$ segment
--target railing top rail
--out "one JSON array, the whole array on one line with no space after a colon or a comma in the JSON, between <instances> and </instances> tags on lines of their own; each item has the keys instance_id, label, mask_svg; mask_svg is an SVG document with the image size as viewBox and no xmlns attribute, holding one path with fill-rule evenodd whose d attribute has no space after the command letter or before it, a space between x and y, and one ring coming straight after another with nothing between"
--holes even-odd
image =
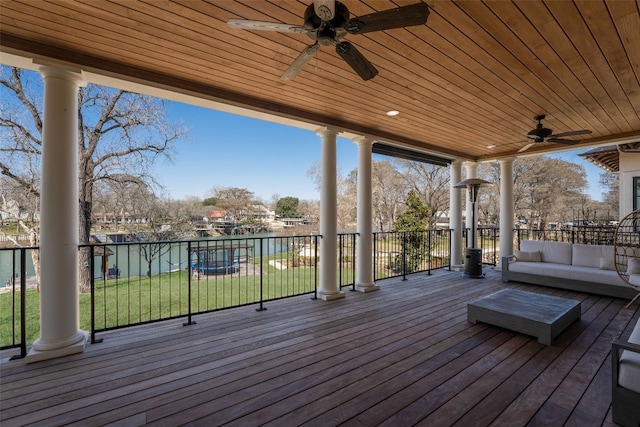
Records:
<instances>
[{"instance_id":1,"label":"railing top rail","mask_svg":"<svg viewBox=\"0 0 640 427\"><path fill-rule=\"evenodd\" d=\"M274 239L297 238L306 238L323 237L318 234L310 234L308 235L295 235L291 236L283 235L249 237L235 237L213 238L178 239L168 240L153 240L143 241L143 240L123 242L111 242L89 243L82 243L78 245L79 248L101 246L125 246L151 244L181 244L194 243L205 244L208 242L217 242L221 243L242 240L252 240L256 241L264 239Z\"/></svg>"}]
</instances>

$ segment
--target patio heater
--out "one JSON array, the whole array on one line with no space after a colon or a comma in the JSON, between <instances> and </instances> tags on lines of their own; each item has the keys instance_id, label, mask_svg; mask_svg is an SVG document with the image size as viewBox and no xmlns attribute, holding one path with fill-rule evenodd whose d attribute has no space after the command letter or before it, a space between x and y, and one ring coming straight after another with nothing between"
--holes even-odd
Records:
<instances>
[{"instance_id":1,"label":"patio heater","mask_svg":"<svg viewBox=\"0 0 640 427\"><path fill-rule=\"evenodd\" d=\"M471 204L472 208L472 214L470 230L471 236L469 246L465 250L464 270L463 275L470 278L484 278L482 271L482 248L476 248L476 243L477 225L475 215L476 210L475 207L480 187L491 183L480 178L470 178L462 181L455 185L454 188L466 188L469 196L468 200Z\"/></svg>"}]
</instances>

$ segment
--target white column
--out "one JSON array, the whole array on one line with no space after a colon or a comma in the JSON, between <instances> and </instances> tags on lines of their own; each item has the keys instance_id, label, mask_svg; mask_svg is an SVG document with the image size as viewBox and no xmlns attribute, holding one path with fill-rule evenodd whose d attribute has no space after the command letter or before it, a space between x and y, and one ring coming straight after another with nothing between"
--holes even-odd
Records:
<instances>
[{"instance_id":1,"label":"white column","mask_svg":"<svg viewBox=\"0 0 640 427\"><path fill-rule=\"evenodd\" d=\"M450 164L450 208L449 217L451 233L451 264L452 268L460 269L463 264L462 253L462 239L463 235L462 224L462 197L466 190L462 190L458 188L454 188L454 185L462 181L462 161L456 160Z\"/></svg>"},{"instance_id":2,"label":"white column","mask_svg":"<svg viewBox=\"0 0 640 427\"><path fill-rule=\"evenodd\" d=\"M356 289L361 292L366 292L378 290L378 286L374 284L373 277L372 251L373 247L372 242L372 166L371 161L373 140L365 137L352 139L358 145L357 194L357 225L358 239L356 259Z\"/></svg>"},{"instance_id":3,"label":"white column","mask_svg":"<svg viewBox=\"0 0 640 427\"><path fill-rule=\"evenodd\" d=\"M79 237L78 166L78 87L84 84L81 74L51 67L42 67L40 71L44 80L44 106L40 224L40 255L41 265L40 310L40 336L34 343L32 349L27 356L27 362L48 359L84 351L87 334L79 329L78 249Z\"/></svg>"},{"instance_id":4,"label":"white column","mask_svg":"<svg viewBox=\"0 0 640 427\"><path fill-rule=\"evenodd\" d=\"M514 246L513 247L514 233L514 208L513 185L513 164L514 158L509 158L500 160L500 228L499 232L500 238L500 252L499 269L501 269L501 257L507 255L513 254Z\"/></svg>"},{"instance_id":5,"label":"white column","mask_svg":"<svg viewBox=\"0 0 640 427\"><path fill-rule=\"evenodd\" d=\"M470 246L473 240L470 236L475 236L477 231L477 203L475 205L475 213L473 210L474 204L469 201L469 197L468 190L463 190L466 210L466 226L469 230L469 235L467 240ZM466 179L473 178L477 178L477 170L478 164L475 162L464 162L464 166L466 171ZM473 218L476 218L476 223L474 223Z\"/></svg>"},{"instance_id":6,"label":"white column","mask_svg":"<svg viewBox=\"0 0 640 427\"><path fill-rule=\"evenodd\" d=\"M326 301L344 297L343 293L339 291L337 280L337 184L336 145L337 131L325 128L315 131L322 139L321 168L320 221L320 231L322 238L320 244L320 286L318 290L318 297Z\"/></svg>"}]
</instances>

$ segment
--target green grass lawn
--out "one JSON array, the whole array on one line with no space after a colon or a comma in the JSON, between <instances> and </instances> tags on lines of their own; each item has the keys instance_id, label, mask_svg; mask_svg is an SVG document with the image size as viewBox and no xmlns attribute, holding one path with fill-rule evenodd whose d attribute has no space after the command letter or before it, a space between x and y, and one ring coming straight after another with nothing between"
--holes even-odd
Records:
<instances>
[{"instance_id":1,"label":"green grass lawn","mask_svg":"<svg viewBox=\"0 0 640 427\"><path fill-rule=\"evenodd\" d=\"M255 304L263 301L314 292L319 272L311 266L277 269L270 265L266 257L262 262L262 275L259 265L255 265L255 274L239 274L212 276L204 276L199 279L191 277L191 299L189 293L189 273L185 270L145 277L141 276L95 281L95 330L106 329L176 317L187 317L190 300L192 314L250 304ZM20 343L20 292L0 294L0 347ZM27 343L32 343L39 335L40 324L39 295L36 290L27 290L26 295L26 319ZM91 331L91 294L80 294L80 329ZM353 283L354 270L347 264L338 275L342 274L342 283ZM278 258L286 264L281 254Z\"/></svg>"}]
</instances>

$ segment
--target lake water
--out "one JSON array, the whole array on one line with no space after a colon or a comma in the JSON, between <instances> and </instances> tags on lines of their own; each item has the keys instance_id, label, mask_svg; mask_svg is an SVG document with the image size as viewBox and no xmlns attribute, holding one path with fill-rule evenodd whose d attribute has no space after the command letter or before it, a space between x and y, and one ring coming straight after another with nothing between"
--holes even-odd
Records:
<instances>
[{"instance_id":1,"label":"lake water","mask_svg":"<svg viewBox=\"0 0 640 427\"><path fill-rule=\"evenodd\" d=\"M272 233L247 235L243 237L235 236L192 240L192 247L196 246L199 241L201 246L204 241L232 241L236 244L253 246L253 257L260 257L260 243L262 239L262 250L265 255L279 253L287 250L287 246L293 241L289 238ZM147 266L144 259L140 253L140 245L120 244L106 246L113 251L113 255L109 256L108 267L118 267L121 277L146 275ZM187 268L189 260L187 242L176 242L171 245L170 251L166 246L161 256L152 261L151 274L157 274ZM14 272L18 274L20 270L19 251L5 250L0 250L0 287L4 286L9 280ZM101 257L96 257L95 264L95 278L101 278L103 269ZM27 250L27 276L35 275L30 252Z\"/></svg>"}]
</instances>

